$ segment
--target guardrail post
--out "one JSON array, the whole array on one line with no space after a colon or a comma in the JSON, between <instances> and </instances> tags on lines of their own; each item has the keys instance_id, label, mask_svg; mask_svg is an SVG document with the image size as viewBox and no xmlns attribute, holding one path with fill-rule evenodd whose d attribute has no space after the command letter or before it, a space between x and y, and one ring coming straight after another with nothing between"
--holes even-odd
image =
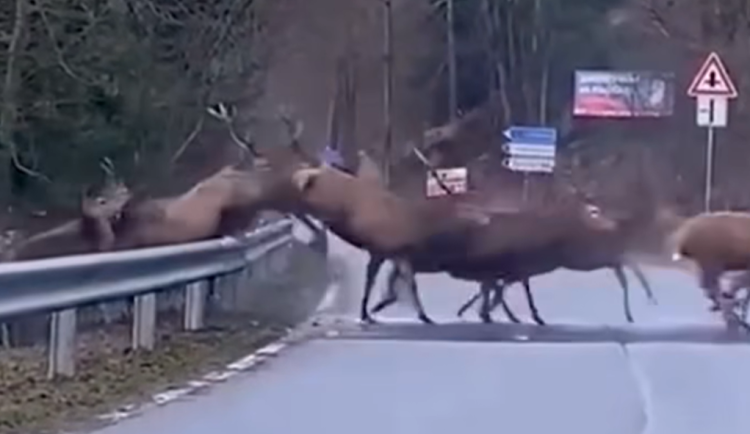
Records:
<instances>
[{"instance_id":1,"label":"guardrail post","mask_svg":"<svg viewBox=\"0 0 750 434\"><path fill-rule=\"evenodd\" d=\"M196 330L203 328L204 324L205 303L209 282L207 279L186 284L184 319L184 328L189 331Z\"/></svg>"},{"instance_id":2,"label":"guardrail post","mask_svg":"<svg viewBox=\"0 0 750 434\"><path fill-rule=\"evenodd\" d=\"M153 350L155 344L156 330L157 301L155 292L143 295L134 297L133 314L132 345L133 350L141 348L149 350Z\"/></svg>"},{"instance_id":3,"label":"guardrail post","mask_svg":"<svg viewBox=\"0 0 750 434\"><path fill-rule=\"evenodd\" d=\"M239 280L240 272L235 272L218 276L213 279L213 289L217 298L218 298L217 303L219 308L224 311L231 311L236 310L238 284Z\"/></svg>"},{"instance_id":4,"label":"guardrail post","mask_svg":"<svg viewBox=\"0 0 750 434\"><path fill-rule=\"evenodd\" d=\"M76 308L54 311L51 315L50 326L49 352L48 367L48 378L53 378L58 375L71 376L75 375L75 342L77 314Z\"/></svg>"}]
</instances>

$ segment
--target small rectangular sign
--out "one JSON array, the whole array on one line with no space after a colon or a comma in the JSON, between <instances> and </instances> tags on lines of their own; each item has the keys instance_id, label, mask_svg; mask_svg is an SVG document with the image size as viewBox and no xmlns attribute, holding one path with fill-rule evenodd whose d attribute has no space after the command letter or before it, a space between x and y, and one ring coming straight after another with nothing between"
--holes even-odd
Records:
<instances>
[{"instance_id":1,"label":"small rectangular sign","mask_svg":"<svg viewBox=\"0 0 750 434\"><path fill-rule=\"evenodd\" d=\"M456 168L436 169L435 172L440 178L443 184L454 193L458 194L465 193L468 188L468 170L464 167ZM431 197L442 196L448 194L439 184L435 178L428 171L427 178L426 193L427 197Z\"/></svg>"},{"instance_id":2,"label":"small rectangular sign","mask_svg":"<svg viewBox=\"0 0 750 434\"><path fill-rule=\"evenodd\" d=\"M696 99L696 122L698 126L705 127L717 127L722 128L727 126L728 116L728 97L720 96L709 96L699 95Z\"/></svg>"}]
</instances>

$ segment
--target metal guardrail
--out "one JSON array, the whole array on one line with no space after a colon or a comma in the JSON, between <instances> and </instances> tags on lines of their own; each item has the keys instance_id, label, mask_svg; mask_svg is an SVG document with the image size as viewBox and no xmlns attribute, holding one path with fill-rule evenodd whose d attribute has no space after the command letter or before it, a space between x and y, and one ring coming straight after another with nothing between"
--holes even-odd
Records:
<instances>
[{"instance_id":1,"label":"metal guardrail","mask_svg":"<svg viewBox=\"0 0 750 434\"><path fill-rule=\"evenodd\" d=\"M202 329L206 295L211 285L238 285L242 279L234 278L247 269L248 265L272 251L289 244L292 240L293 222L289 219L269 224L242 236L169 246L138 249L128 251L78 255L49 259L4 263L0 264L0 319L35 312L52 311L50 325L48 376L72 375L75 371L76 306L134 296L132 335L132 348L153 349L156 335L157 292L180 285L185 285L184 329L190 330Z\"/></svg>"}]
</instances>

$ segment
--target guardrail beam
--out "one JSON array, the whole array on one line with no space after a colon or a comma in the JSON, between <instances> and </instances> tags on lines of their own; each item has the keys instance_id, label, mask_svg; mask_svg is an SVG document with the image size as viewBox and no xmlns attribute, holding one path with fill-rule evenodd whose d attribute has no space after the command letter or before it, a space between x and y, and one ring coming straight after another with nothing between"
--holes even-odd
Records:
<instances>
[{"instance_id":1,"label":"guardrail beam","mask_svg":"<svg viewBox=\"0 0 750 434\"><path fill-rule=\"evenodd\" d=\"M220 286L228 288L230 299L234 300L233 290L242 286L237 280L251 264L269 253L293 241L293 222L289 219L267 225L244 235L182 244L111 252L76 255L27 261L0 263L0 320L43 311L52 311L49 329L48 376L73 376L75 371L77 307L136 296L133 308L132 347L153 349L156 339L157 293L186 284L184 302L184 328L189 331L203 328L209 281L220 275Z\"/></svg>"},{"instance_id":2,"label":"guardrail beam","mask_svg":"<svg viewBox=\"0 0 750 434\"><path fill-rule=\"evenodd\" d=\"M48 372L48 378L53 378L59 375L64 376L73 376L75 373L75 351L77 312L75 308L53 312L51 315Z\"/></svg>"}]
</instances>

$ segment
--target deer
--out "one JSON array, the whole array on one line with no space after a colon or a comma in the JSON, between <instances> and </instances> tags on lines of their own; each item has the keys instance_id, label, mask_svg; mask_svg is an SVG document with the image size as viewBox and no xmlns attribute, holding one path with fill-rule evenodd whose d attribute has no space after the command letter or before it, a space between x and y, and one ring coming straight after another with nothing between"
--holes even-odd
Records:
<instances>
[{"instance_id":1,"label":"deer","mask_svg":"<svg viewBox=\"0 0 750 434\"><path fill-rule=\"evenodd\" d=\"M631 270L639 281L650 303L656 303L656 298L646 276L638 264L626 257L627 249L627 238L631 233L629 221L615 220L616 226L609 228L598 228L591 226L580 229L576 237L567 240L556 268L563 268L576 271L591 271L603 268L611 269L622 289L624 314L627 321L633 324L634 320L630 304L629 285L624 271L626 267ZM542 325L546 324L539 317L532 295L527 282L522 281L526 294L526 298L535 323ZM497 292L497 299L493 304L493 308L499 303L503 308L509 320L516 323L520 322L517 317L509 308L504 299L504 289ZM480 299L481 293L477 293L459 308L457 315L461 317L470 306ZM516 282L508 281L504 285L510 285Z\"/></svg>"},{"instance_id":2,"label":"deer","mask_svg":"<svg viewBox=\"0 0 750 434\"><path fill-rule=\"evenodd\" d=\"M112 238L106 236L99 236L103 227L105 232L108 221L119 219L121 210L132 197L132 192L123 182L109 182L98 196L93 196L89 193L84 193L81 200L80 211L80 217L67 222L49 230L32 236L22 241L4 254L3 261L11 261L41 259L68 254L85 253L106 250Z\"/></svg>"},{"instance_id":3,"label":"deer","mask_svg":"<svg viewBox=\"0 0 750 434\"><path fill-rule=\"evenodd\" d=\"M564 207L548 210L528 210L492 214L487 225L474 228L464 244L464 249L450 262L441 263L440 268L454 278L478 282L483 304L479 314L483 322L492 322L490 315L490 293L503 294L508 282L523 282L533 319L540 324L544 324L533 301L529 281L531 277L552 271L557 268L560 257L565 255L566 241L576 238L583 231L595 229L603 230L611 228L614 222L602 215L598 207L592 204L574 202ZM397 297L392 284L396 278L396 274L404 274L403 269L394 268L389 276L389 284L385 297L372 309L375 314L396 301ZM424 258L412 258L415 272L421 272ZM511 317L515 317L502 297L496 298L492 302L497 300ZM407 275L410 285L414 285L412 277ZM428 249L422 253L431 256ZM498 284L498 279L504 283Z\"/></svg>"},{"instance_id":4,"label":"deer","mask_svg":"<svg viewBox=\"0 0 750 434\"><path fill-rule=\"evenodd\" d=\"M432 259L435 265L442 260L441 256L450 257L453 253L443 247L461 244L468 229L484 223L483 219L450 207L436 207L426 202L409 201L366 179L361 179L330 167L298 169L291 179L300 192L301 208L307 213L319 219L333 232L352 245L369 252L370 256L366 271L365 288L360 307L360 319L364 322L375 322L369 313L368 307L375 278L382 264L388 259L404 262L403 266L408 266L409 259L420 250L433 250L443 253L434 255ZM414 300L418 318L425 323L434 323L424 310L415 291Z\"/></svg>"},{"instance_id":5,"label":"deer","mask_svg":"<svg viewBox=\"0 0 750 434\"><path fill-rule=\"evenodd\" d=\"M109 225L97 225L96 238L106 245L106 250L119 250L166 245L198 241L225 235L234 235L246 229L252 220L265 208L275 208L267 202L272 201L281 212L290 207L284 205L292 202L287 198L292 190L289 182L280 182L284 177L284 168L295 167L308 167L318 161L301 151L298 140L303 128L297 124L289 147L278 146L271 148L261 155L253 144L242 140L233 127L231 110L220 104L207 108L210 114L229 125L231 138L243 151L242 158L239 162L225 165L209 176L199 181L186 192L176 196L126 201L121 208L117 219L112 219ZM304 216L298 216L302 223L306 225L317 235L314 242L316 250L327 251L326 237L321 235L321 229ZM284 124L291 130L291 120L283 116ZM245 169L249 159L253 170Z\"/></svg>"},{"instance_id":6,"label":"deer","mask_svg":"<svg viewBox=\"0 0 750 434\"><path fill-rule=\"evenodd\" d=\"M728 291L723 291L718 280L725 272L750 270L750 213L729 211L705 212L689 218L682 222L670 236L668 242L673 252L672 257L673 261L688 259L694 262L697 267L698 283L711 304L709 310L719 311L730 330L750 330L746 322L735 311L735 294L743 285L741 280Z\"/></svg>"}]
</instances>

